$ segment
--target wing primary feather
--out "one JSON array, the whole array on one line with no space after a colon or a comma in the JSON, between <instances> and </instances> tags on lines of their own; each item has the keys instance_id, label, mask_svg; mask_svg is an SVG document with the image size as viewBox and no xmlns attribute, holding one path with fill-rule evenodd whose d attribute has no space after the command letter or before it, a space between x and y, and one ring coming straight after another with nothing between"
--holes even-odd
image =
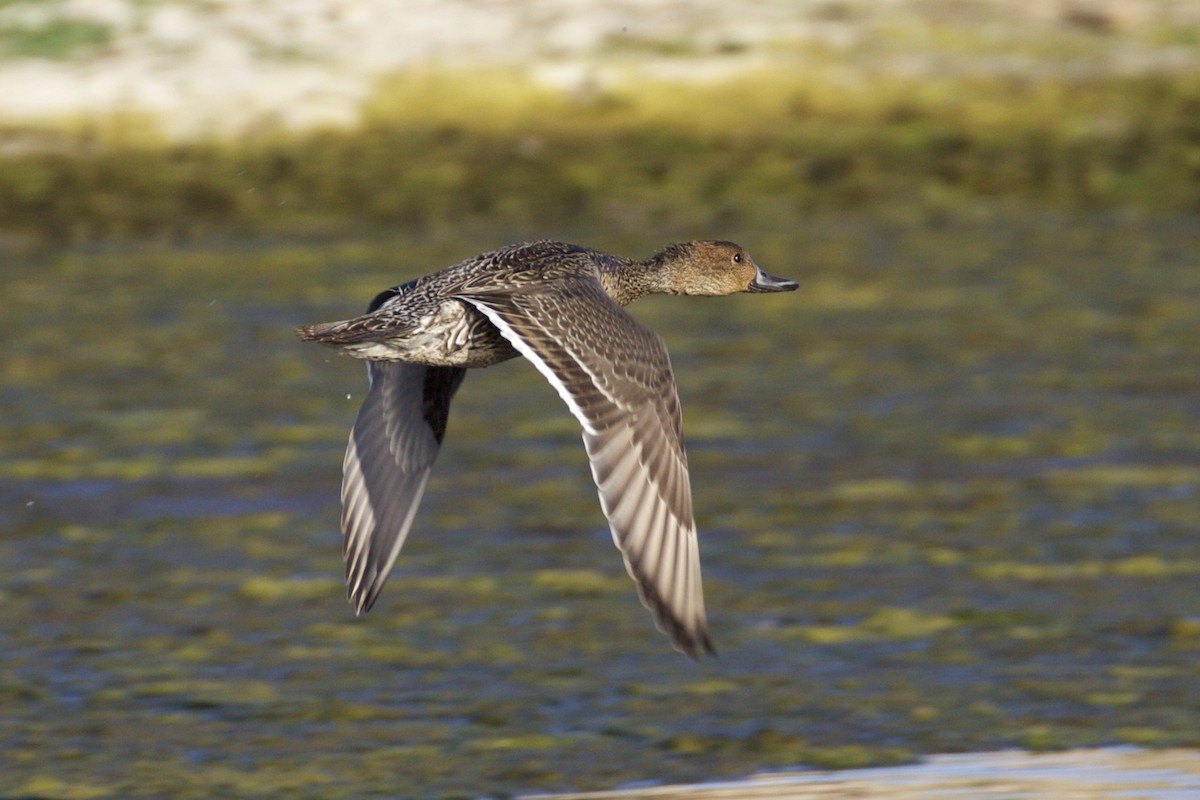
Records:
<instances>
[{"instance_id":1,"label":"wing primary feather","mask_svg":"<svg viewBox=\"0 0 1200 800\"><path fill-rule=\"evenodd\" d=\"M350 436L343 467L342 500L342 522L348 596L358 614L366 613L376 601L402 548L422 499L445 429L450 402L466 371L457 367L434 367L396 362L368 362L369 389Z\"/></svg>"},{"instance_id":2,"label":"wing primary feather","mask_svg":"<svg viewBox=\"0 0 1200 800\"><path fill-rule=\"evenodd\" d=\"M701 653L715 654L704 614L701 576L676 391L665 348L659 338L627 314L592 279L554 293L552 301L537 291L462 296L495 325L507 341L547 379L580 423L602 509L609 520L612 535L643 602L679 650L696 659ZM560 318L588 320L598 316L596 337L633 338L637 355L624 360L636 362L629 374L606 371L602 355L596 353L584 336L561 329ZM566 308L571 301L584 304L576 309Z\"/></svg>"}]
</instances>

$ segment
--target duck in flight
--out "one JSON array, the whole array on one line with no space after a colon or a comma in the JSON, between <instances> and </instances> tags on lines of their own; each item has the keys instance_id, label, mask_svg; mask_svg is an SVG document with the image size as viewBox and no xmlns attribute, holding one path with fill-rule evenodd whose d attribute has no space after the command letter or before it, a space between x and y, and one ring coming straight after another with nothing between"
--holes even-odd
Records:
<instances>
[{"instance_id":1,"label":"duck in flight","mask_svg":"<svg viewBox=\"0 0 1200 800\"><path fill-rule=\"evenodd\" d=\"M724 241L697 241L669 246L642 262L560 241L512 244L379 293L362 317L296 328L299 339L325 344L367 362L370 387L351 432L343 466L341 522L348 594L358 614L371 609L408 535L446 429L450 403L469 368L486 367L520 355L526 357L558 392L580 424L602 509L641 599L677 649L692 657L715 652L705 617L698 546L677 390L664 342L622 307L651 293L721 296L741 292L795 291L798 283L766 274L740 245Z\"/></svg>"}]
</instances>

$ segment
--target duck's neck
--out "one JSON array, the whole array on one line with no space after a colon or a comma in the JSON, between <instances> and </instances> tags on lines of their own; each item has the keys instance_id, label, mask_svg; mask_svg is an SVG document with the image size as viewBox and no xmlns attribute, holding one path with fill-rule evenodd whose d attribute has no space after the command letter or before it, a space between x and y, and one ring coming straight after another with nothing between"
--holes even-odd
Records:
<instances>
[{"instance_id":1,"label":"duck's neck","mask_svg":"<svg viewBox=\"0 0 1200 800\"><path fill-rule=\"evenodd\" d=\"M679 246L671 245L647 259L640 261L613 256L604 256L599 263L600 279L607 293L619 304L623 306L649 294L660 293L676 293L670 280L673 267L682 255Z\"/></svg>"}]
</instances>

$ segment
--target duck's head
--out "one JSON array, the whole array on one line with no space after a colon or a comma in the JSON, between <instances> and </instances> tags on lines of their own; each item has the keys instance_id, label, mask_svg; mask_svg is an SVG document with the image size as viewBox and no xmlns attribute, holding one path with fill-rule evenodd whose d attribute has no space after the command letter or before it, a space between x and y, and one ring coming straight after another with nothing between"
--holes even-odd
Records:
<instances>
[{"instance_id":1,"label":"duck's head","mask_svg":"<svg viewBox=\"0 0 1200 800\"><path fill-rule=\"evenodd\" d=\"M792 291L799 287L797 282L767 274L757 265L747 251L736 243L725 241L695 241L687 243L670 245L652 258L660 270L661 290L669 293L708 296L719 296L742 292L769 292Z\"/></svg>"}]
</instances>

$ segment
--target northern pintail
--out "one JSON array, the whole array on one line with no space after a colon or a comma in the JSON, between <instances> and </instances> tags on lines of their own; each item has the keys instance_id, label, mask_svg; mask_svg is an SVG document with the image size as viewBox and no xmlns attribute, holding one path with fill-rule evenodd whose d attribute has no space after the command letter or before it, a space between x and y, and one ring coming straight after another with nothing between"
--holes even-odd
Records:
<instances>
[{"instance_id":1,"label":"northern pintail","mask_svg":"<svg viewBox=\"0 0 1200 800\"><path fill-rule=\"evenodd\" d=\"M343 467L342 516L348 594L359 615L372 607L406 539L445 432L450 403L468 368L486 367L522 354L545 376L580 422L592 472L612 535L643 601L676 648L694 658L702 652L715 653L705 617L697 539L677 391L665 345L659 337L621 307L649 293L719 296L742 292L795 291L798 283L766 274L740 245L719 240L673 244L641 262L562 242L542 241L510 245L387 290L375 297L364 316L296 328L299 339L324 343L367 362L370 387L351 433Z\"/></svg>"}]
</instances>

